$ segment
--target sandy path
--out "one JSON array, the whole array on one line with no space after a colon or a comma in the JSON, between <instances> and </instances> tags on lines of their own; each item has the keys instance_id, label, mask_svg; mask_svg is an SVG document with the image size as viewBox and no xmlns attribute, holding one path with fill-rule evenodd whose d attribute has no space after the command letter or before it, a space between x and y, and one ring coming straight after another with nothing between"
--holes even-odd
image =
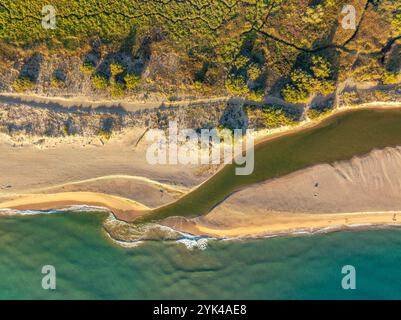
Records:
<instances>
[{"instance_id":1,"label":"sandy path","mask_svg":"<svg viewBox=\"0 0 401 320\"><path fill-rule=\"evenodd\" d=\"M226 96L190 100L170 101L166 101L162 100L158 101L138 101L116 100L92 100L88 97L84 96L70 97L47 97L34 94L4 93L0 93L0 103L13 104L21 104L28 105L32 107L50 108L57 110L67 108L97 109L97 108L113 110L114 111L122 111L133 112L148 109L155 109L161 107L162 105L169 106L185 106L191 104L210 104L216 102L225 101L230 98Z\"/></svg>"}]
</instances>

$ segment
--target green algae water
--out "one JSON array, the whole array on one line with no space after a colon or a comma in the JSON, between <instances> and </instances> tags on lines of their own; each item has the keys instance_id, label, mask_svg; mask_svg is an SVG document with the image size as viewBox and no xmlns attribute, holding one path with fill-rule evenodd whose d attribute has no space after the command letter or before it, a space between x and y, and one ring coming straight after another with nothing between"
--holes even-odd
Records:
<instances>
[{"instance_id":1,"label":"green algae water","mask_svg":"<svg viewBox=\"0 0 401 320\"><path fill-rule=\"evenodd\" d=\"M401 229L353 231L336 232L327 234L235 241L209 240L206 250L190 249L175 241L156 241L146 242L135 248L123 248L111 241L102 228L106 214L62 212L54 214L0 217L0 299L307 299L349 299L364 298L368 299L401 298ZM57 273L57 288L53 292L41 288L41 269L43 265L54 265ZM343 290L341 286L341 268L345 265L353 265L356 269L356 290Z\"/></svg>"}]
</instances>

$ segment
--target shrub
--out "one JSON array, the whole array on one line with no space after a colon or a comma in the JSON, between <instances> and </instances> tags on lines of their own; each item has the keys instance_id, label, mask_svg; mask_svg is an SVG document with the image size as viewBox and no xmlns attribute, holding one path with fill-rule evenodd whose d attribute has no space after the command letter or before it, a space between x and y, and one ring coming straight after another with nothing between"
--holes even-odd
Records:
<instances>
[{"instance_id":1,"label":"shrub","mask_svg":"<svg viewBox=\"0 0 401 320\"><path fill-rule=\"evenodd\" d=\"M128 73L124 78L125 84L127 89L129 90L133 90L138 87L138 86L140 82L140 77L137 75L133 73Z\"/></svg>"},{"instance_id":2,"label":"shrub","mask_svg":"<svg viewBox=\"0 0 401 320\"><path fill-rule=\"evenodd\" d=\"M252 64L248 70L248 75L249 79L253 81L257 80L260 76L261 75L261 71L258 65L254 64Z\"/></svg>"},{"instance_id":3,"label":"shrub","mask_svg":"<svg viewBox=\"0 0 401 320\"><path fill-rule=\"evenodd\" d=\"M395 72L392 72L386 71L383 76L382 79L382 83L385 84L395 84L401 81L401 77L399 73Z\"/></svg>"},{"instance_id":4,"label":"shrub","mask_svg":"<svg viewBox=\"0 0 401 320\"><path fill-rule=\"evenodd\" d=\"M225 84L226 88L231 95L238 96L244 96L248 94L249 93L249 89L243 77L231 75L227 79Z\"/></svg>"},{"instance_id":5,"label":"shrub","mask_svg":"<svg viewBox=\"0 0 401 320\"><path fill-rule=\"evenodd\" d=\"M263 90L259 90L253 91L253 90L249 92L248 96L248 100L258 102L260 102L264 100L264 92Z\"/></svg>"},{"instance_id":6,"label":"shrub","mask_svg":"<svg viewBox=\"0 0 401 320\"><path fill-rule=\"evenodd\" d=\"M92 83L95 88L99 90L105 90L108 86L108 80L106 76L99 74L97 75L95 75L92 79Z\"/></svg>"},{"instance_id":7,"label":"shrub","mask_svg":"<svg viewBox=\"0 0 401 320\"><path fill-rule=\"evenodd\" d=\"M240 69L245 67L249 62L249 58L246 57L242 55L239 55L235 60L233 63L236 69Z\"/></svg>"},{"instance_id":8,"label":"shrub","mask_svg":"<svg viewBox=\"0 0 401 320\"><path fill-rule=\"evenodd\" d=\"M329 78L332 72L331 68L331 64L324 58L321 56L312 56L311 60L312 64L311 69L315 77L319 79L325 79Z\"/></svg>"},{"instance_id":9,"label":"shrub","mask_svg":"<svg viewBox=\"0 0 401 320\"><path fill-rule=\"evenodd\" d=\"M80 67L80 71L86 75L89 76L93 74L96 69L95 65L93 63L89 62L84 62Z\"/></svg>"},{"instance_id":10,"label":"shrub","mask_svg":"<svg viewBox=\"0 0 401 320\"><path fill-rule=\"evenodd\" d=\"M111 138L112 134L111 130L107 130L103 128L101 128L98 133L98 135L100 139L108 141Z\"/></svg>"},{"instance_id":11,"label":"shrub","mask_svg":"<svg viewBox=\"0 0 401 320\"><path fill-rule=\"evenodd\" d=\"M310 74L302 70L299 69L292 72L290 76L292 84L288 84L282 89L281 93L285 101L292 103L302 103L307 102L314 84L314 80Z\"/></svg>"},{"instance_id":12,"label":"shrub","mask_svg":"<svg viewBox=\"0 0 401 320\"><path fill-rule=\"evenodd\" d=\"M271 128L290 125L294 124L294 120L288 117L286 113L281 109L277 108L265 108L263 111L263 117L266 127Z\"/></svg>"},{"instance_id":13,"label":"shrub","mask_svg":"<svg viewBox=\"0 0 401 320\"><path fill-rule=\"evenodd\" d=\"M123 73L125 70L125 69L121 64L117 63L113 63L111 64L110 65L110 72L113 77L114 77L119 74Z\"/></svg>"},{"instance_id":14,"label":"shrub","mask_svg":"<svg viewBox=\"0 0 401 320\"><path fill-rule=\"evenodd\" d=\"M309 96L309 92L302 90L295 86L290 84L288 84L282 89L281 93L284 100L290 103L302 103L307 101Z\"/></svg>"},{"instance_id":15,"label":"shrub","mask_svg":"<svg viewBox=\"0 0 401 320\"><path fill-rule=\"evenodd\" d=\"M69 123L65 123L63 127L63 130L64 136L70 136L71 134L71 125Z\"/></svg>"},{"instance_id":16,"label":"shrub","mask_svg":"<svg viewBox=\"0 0 401 320\"><path fill-rule=\"evenodd\" d=\"M122 97L124 94L124 85L121 83L113 83L111 87L111 96L114 98Z\"/></svg>"},{"instance_id":17,"label":"shrub","mask_svg":"<svg viewBox=\"0 0 401 320\"><path fill-rule=\"evenodd\" d=\"M58 89L63 87L64 86L64 82L60 79L56 77L54 77L50 80L50 84L52 88L56 88Z\"/></svg>"},{"instance_id":18,"label":"shrub","mask_svg":"<svg viewBox=\"0 0 401 320\"><path fill-rule=\"evenodd\" d=\"M20 77L15 80L13 84L13 87L16 92L24 92L30 90L32 90L35 85L35 83L31 78L25 77Z\"/></svg>"},{"instance_id":19,"label":"shrub","mask_svg":"<svg viewBox=\"0 0 401 320\"><path fill-rule=\"evenodd\" d=\"M331 93L335 90L335 82L329 79L332 72L329 62L322 57L318 56L313 56L311 69L313 73L313 75L303 70L297 69L290 74L291 83L286 85L282 90L281 93L285 101L292 103L306 103L312 92L313 93L318 93L323 95L327 95Z\"/></svg>"},{"instance_id":20,"label":"shrub","mask_svg":"<svg viewBox=\"0 0 401 320\"><path fill-rule=\"evenodd\" d=\"M265 105L262 107L250 106L246 106L245 110L247 113L249 119L255 119L261 120L264 127L269 128L276 128L282 126L286 126L295 124L299 117L298 113L292 113L280 106L272 105Z\"/></svg>"},{"instance_id":21,"label":"shrub","mask_svg":"<svg viewBox=\"0 0 401 320\"><path fill-rule=\"evenodd\" d=\"M320 117L322 117L329 114L331 111L330 107L326 107L324 108L310 108L307 112L308 117L312 120L316 119Z\"/></svg>"},{"instance_id":22,"label":"shrub","mask_svg":"<svg viewBox=\"0 0 401 320\"><path fill-rule=\"evenodd\" d=\"M323 81L323 80L321 81L317 81L316 84L316 91L321 94L323 95L327 95L333 93L336 89L335 83L336 82L327 80Z\"/></svg>"}]
</instances>

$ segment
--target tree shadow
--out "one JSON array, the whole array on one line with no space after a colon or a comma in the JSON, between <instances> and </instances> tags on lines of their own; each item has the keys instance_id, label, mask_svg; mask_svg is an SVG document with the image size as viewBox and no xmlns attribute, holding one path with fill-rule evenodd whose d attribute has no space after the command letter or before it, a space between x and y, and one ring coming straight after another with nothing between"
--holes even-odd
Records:
<instances>
[{"instance_id":1,"label":"tree shadow","mask_svg":"<svg viewBox=\"0 0 401 320\"><path fill-rule=\"evenodd\" d=\"M401 69L401 45L397 44L395 44L392 49L385 58L384 60L384 64L387 71L395 73L399 73Z\"/></svg>"},{"instance_id":2,"label":"tree shadow","mask_svg":"<svg viewBox=\"0 0 401 320\"><path fill-rule=\"evenodd\" d=\"M105 76L109 79L111 79L111 75L110 68L111 64L116 63L122 66L124 70L123 72L117 75L115 80L118 82L123 82L124 77L128 74L134 74L138 76L142 76L150 61L151 57L151 50L150 46L154 38L147 36L143 39L138 49L133 53L136 41L136 33L133 29L123 42L118 51L107 54L96 69L95 74L100 74Z\"/></svg>"},{"instance_id":3,"label":"tree shadow","mask_svg":"<svg viewBox=\"0 0 401 320\"><path fill-rule=\"evenodd\" d=\"M41 65L43 61L43 55L40 53L35 53L25 61L20 71L18 78L23 79L29 79L33 82L37 81L39 77L41 68Z\"/></svg>"},{"instance_id":4,"label":"tree shadow","mask_svg":"<svg viewBox=\"0 0 401 320\"><path fill-rule=\"evenodd\" d=\"M244 134L246 129L248 129L249 120L247 114L243 108L243 103L239 103L236 99L230 99L227 103L226 107L224 110L222 115L219 120L219 125L224 128L232 130L237 129L242 129Z\"/></svg>"}]
</instances>

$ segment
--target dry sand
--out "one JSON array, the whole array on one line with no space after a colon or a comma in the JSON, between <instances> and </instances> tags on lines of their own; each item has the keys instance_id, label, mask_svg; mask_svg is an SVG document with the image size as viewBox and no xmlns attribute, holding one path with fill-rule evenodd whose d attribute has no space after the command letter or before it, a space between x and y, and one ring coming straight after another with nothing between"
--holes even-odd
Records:
<instances>
[{"instance_id":1,"label":"dry sand","mask_svg":"<svg viewBox=\"0 0 401 320\"><path fill-rule=\"evenodd\" d=\"M146 146L136 143L143 130L139 129L114 138L104 145L98 144L83 144L75 141L59 143L47 148L42 148L29 144L22 146L15 146L5 137L0 137L0 199L14 197L24 194L71 192L85 192L106 193L112 195L128 198L144 204L149 207L156 207L174 201L191 188L205 180L212 173L204 173L200 167L194 166L154 165L149 164L146 159Z\"/></svg>"}]
</instances>

